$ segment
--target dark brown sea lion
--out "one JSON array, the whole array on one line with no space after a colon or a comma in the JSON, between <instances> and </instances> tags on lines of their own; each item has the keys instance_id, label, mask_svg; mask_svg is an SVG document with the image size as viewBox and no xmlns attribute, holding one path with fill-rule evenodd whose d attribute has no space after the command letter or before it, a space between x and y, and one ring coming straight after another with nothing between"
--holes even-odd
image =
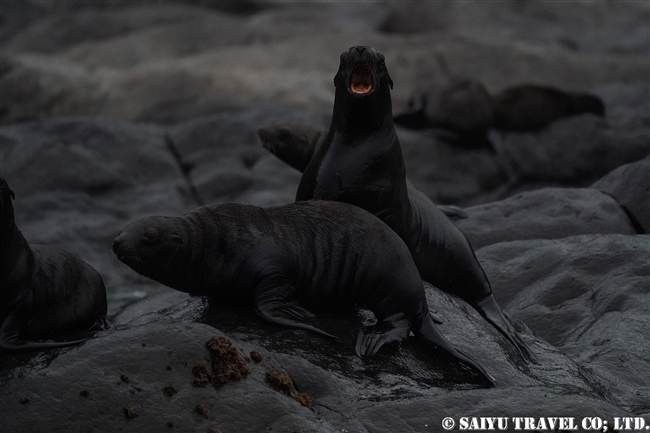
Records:
<instances>
[{"instance_id":1,"label":"dark brown sea lion","mask_svg":"<svg viewBox=\"0 0 650 433\"><path fill-rule=\"evenodd\" d=\"M4 179L0 177L0 296L2 300L0 307L0 350L43 349L66 346L84 341L88 338L69 341L38 341L55 338L59 339L69 335L76 335L103 323L107 310L106 292L102 278L93 267L82 260L58 248L42 245L29 245L15 223L13 203L14 194Z\"/></svg>"},{"instance_id":2,"label":"dark brown sea lion","mask_svg":"<svg viewBox=\"0 0 650 433\"><path fill-rule=\"evenodd\" d=\"M487 136L495 121L495 104L487 89L479 82L467 79L455 79L443 85L434 86L411 99L409 110L394 117L394 124L413 129L432 128L441 128L449 131L453 134L440 135L441 138L455 145L470 149L477 148L494 149Z\"/></svg>"},{"instance_id":3,"label":"dark brown sea lion","mask_svg":"<svg viewBox=\"0 0 650 433\"><path fill-rule=\"evenodd\" d=\"M327 130L308 124L290 122L272 125L258 130L258 135L263 146L282 161L301 172L303 172L327 135ZM467 213L462 209L456 206L448 205L437 205L440 210L452 219L458 219L467 218ZM407 188L409 191L418 189L407 179Z\"/></svg>"},{"instance_id":4,"label":"dark brown sea lion","mask_svg":"<svg viewBox=\"0 0 650 433\"><path fill-rule=\"evenodd\" d=\"M505 89L493 97L496 108L496 114L494 128L506 131L534 131L544 128L557 119L587 113L592 113L601 116L605 116L605 107L602 101L595 96L585 93L568 92L542 85L522 85Z\"/></svg>"},{"instance_id":5,"label":"dark brown sea lion","mask_svg":"<svg viewBox=\"0 0 650 433\"><path fill-rule=\"evenodd\" d=\"M405 339L411 330L425 344L472 368L492 384L493 380L480 364L456 348L439 332L430 316L423 285L407 248L399 237L378 219L362 209L343 203L312 201L268 208L237 204L206 205L180 217L153 216L141 219L126 226L115 239L112 248L118 259L139 273L177 290L197 295L205 295L216 301L252 302L257 313L266 320L277 324L309 330L330 337L316 318L306 307L334 308L338 310L357 304L374 312L379 323L365 332L361 331L357 337L356 352L359 356L373 355L386 343Z\"/></svg>"},{"instance_id":6,"label":"dark brown sea lion","mask_svg":"<svg viewBox=\"0 0 650 433\"><path fill-rule=\"evenodd\" d=\"M342 201L364 208L381 219L404 240L410 251L422 278L443 290L459 296L472 305L482 316L496 327L519 351L526 360L536 361L528 346L504 316L493 295L490 284L465 235L427 198L408 190L401 147L393 124L390 89L393 84L385 64L384 56L369 47L356 46L342 53L340 66L334 80L336 88L332 121L328 134L305 170L300 182L295 201L316 199Z\"/></svg>"}]
</instances>

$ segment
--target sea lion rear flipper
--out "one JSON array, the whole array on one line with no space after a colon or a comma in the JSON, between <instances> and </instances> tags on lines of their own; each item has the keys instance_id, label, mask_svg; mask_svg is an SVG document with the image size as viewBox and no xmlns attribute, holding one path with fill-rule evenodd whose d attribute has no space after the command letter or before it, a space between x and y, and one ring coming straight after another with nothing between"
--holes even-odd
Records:
<instances>
[{"instance_id":1,"label":"sea lion rear flipper","mask_svg":"<svg viewBox=\"0 0 650 433\"><path fill-rule=\"evenodd\" d=\"M453 220L464 219L468 217L468 215L466 211L456 206L450 205L438 205L438 207L449 219Z\"/></svg>"},{"instance_id":2,"label":"sea lion rear flipper","mask_svg":"<svg viewBox=\"0 0 650 433\"><path fill-rule=\"evenodd\" d=\"M267 289L256 290L254 298L255 311L263 318L269 321L280 325L309 330L328 337L339 338L321 329L321 325L315 315L306 309L292 296L293 288L285 284L271 287Z\"/></svg>"},{"instance_id":3,"label":"sea lion rear flipper","mask_svg":"<svg viewBox=\"0 0 650 433\"><path fill-rule=\"evenodd\" d=\"M76 340L60 342L48 341L30 341L22 339L18 337L18 332L21 322L16 314L10 314L4 321L0 330L0 351L11 351L34 350L57 348L65 347L81 343L89 339L88 338Z\"/></svg>"},{"instance_id":4,"label":"sea lion rear flipper","mask_svg":"<svg viewBox=\"0 0 650 433\"><path fill-rule=\"evenodd\" d=\"M447 340L439 331L431 319L430 315L425 315L422 319L420 328L415 327L413 330L416 337L423 341L431 348L446 355L459 362L471 368L482 375L492 386L496 386L496 381L484 368L480 363L476 361L469 355L454 347L452 343Z\"/></svg>"},{"instance_id":5,"label":"sea lion rear flipper","mask_svg":"<svg viewBox=\"0 0 650 433\"><path fill-rule=\"evenodd\" d=\"M402 312L389 317L370 327L365 330L361 329L358 334L356 343L355 352L359 357L370 356L375 354L385 344L390 342L399 341L407 337L410 331L410 322Z\"/></svg>"},{"instance_id":6,"label":"sea lion rear flipper","mask_svg":"<svg viewBox=\"0 0 650 433\"><path fill-rule=\"evenodd\" d=\"M486 298L473 304L474 308L489 322L499 330L519 351L521 355L527 362L538 363L537 359L532 351L503 314L492 293Z\"/></svg>"}]
</instances>

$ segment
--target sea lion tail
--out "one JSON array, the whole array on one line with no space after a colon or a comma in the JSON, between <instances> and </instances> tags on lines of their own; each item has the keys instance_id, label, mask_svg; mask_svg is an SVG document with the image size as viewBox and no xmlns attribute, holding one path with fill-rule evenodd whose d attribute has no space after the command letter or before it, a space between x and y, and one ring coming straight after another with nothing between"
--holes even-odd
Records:
<instances>
[{"instance_id":1,"label":"sea lion tail","mask_svg":"<svg viewBox=\"0 0 650 433\"><path fill-rule=\"evenodd\" d=\"M412 329L417 338L421 340L427 345L437 351L451 357L453 359L471 368L477 372L489 382L491 386L496 386L496 380L484 368L480 363L474 360L471 356L466 354L453 346L439 331L428 313L422 317L419 329L415 327Z\"/></svg>"}]
</instances>

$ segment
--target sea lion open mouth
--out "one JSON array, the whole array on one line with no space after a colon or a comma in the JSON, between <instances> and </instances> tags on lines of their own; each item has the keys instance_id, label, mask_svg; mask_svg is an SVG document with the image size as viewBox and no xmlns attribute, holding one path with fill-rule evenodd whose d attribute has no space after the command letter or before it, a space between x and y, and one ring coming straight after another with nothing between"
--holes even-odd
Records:
<instances>
[{"instance_id":1,"label":"sea lion open mouth","mask_svg":"<svg viewBox=\"0 0 650 433\"><path fill-rule=\"evenodd\" d=\"M373 88L373 79L371 71L367 64L363 62L358 62L360 63L356 63L352 71L350 79L350 89L353 93L360 94L366 94L370 92Z\"/></svg>"}]
</instances>

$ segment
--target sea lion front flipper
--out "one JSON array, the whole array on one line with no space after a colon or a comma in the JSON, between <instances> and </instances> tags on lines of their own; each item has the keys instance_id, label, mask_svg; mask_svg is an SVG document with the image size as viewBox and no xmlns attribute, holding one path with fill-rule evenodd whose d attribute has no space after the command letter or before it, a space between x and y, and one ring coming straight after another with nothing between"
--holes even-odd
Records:
<instances>
[{"instance_id":1,"label":"sea lion front flipper","mask_svg":"<svg viewBox=\"0 0 650 433\"><path fill-rule=\"evenodd\" d=\"M499 330L519 351L521 355L527 362L531 362L537 364L538 360L532 351L503 314L492 293L486 298L473 304L474 308L489 322Z\"/></svg>"},{"instance_id":2,"label":"sea lion front flipper","mask_svg":"<svg viewBox=\"0 0 650 433\"><path fill-rule=\"evenodd\" d=\"M426 315L421 319L421 323L418 330L417 326L413 328L414 333L418 339L422 340L427 345L436 351L441 352L455 360L471 368L477 372L489 382L491 386L496 386L496 380L484 368L480 363L476 361L470 356L458 349L441 334L431 319L430 315Z\"/></svg>"},{"instance_id":3,"label":"sea lion front flipper","mask_svg":"<svg viewBox=\"0 0 650 433\"><path fill-rule=\"evenodd\" d=\"M370 356L376 354L381 347L387 343L391 342L400 341L408 336L410 329L410 322L403 313L397 313L389 317L370 327L365 330L361 329L358 334L356 343L355 352L359 357Z\"/></svg>"},{"instance_id":4,"label":"sea lion front flipper","mask_svg":"<svg viewBox=\"0 0 650 433\"><path fill-rule=\"evenodd\" d=\"M308 330L332 338L339 338L321 329L321 325L315 315L303 307L293 296L294 289L286 284L280 284L275 286L266 286L262 288L258 286L253 299L255 310L261 317L273 323L285 326Z\"/></svg>"},{"instance_id":5,"label":"sea lion front flipper","mask_svg":"<svg viewBox=\"0 0 650 433\"><path fill-rule=\"evenodd\" d=\"M442 324L444 323L442 319L437 313L437 312L430 311L430 315L432 320L437 324Z\"/></svg>"}]
</instances>

